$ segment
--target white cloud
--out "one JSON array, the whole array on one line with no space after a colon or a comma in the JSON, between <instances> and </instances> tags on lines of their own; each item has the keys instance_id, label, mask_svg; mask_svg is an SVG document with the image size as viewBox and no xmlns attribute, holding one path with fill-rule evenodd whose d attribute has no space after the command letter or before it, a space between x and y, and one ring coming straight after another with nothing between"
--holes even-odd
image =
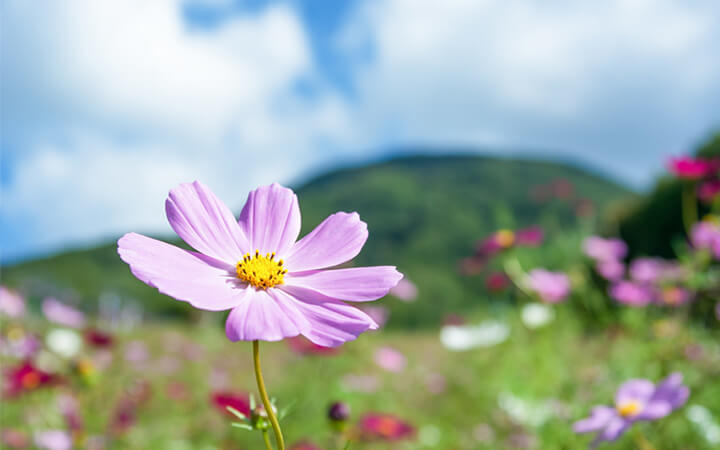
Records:
<instances>
[{"instance_id":1,"label":"white cloud","mask_svg":"<svg viewBox=\"0 0 720 450\"><path fill-rule=\"evenodd\" d=\"M429 143L571 150L641 185L647 182L652 173L647 166L660 167L660 153L680 152L720 122L720 59L716 57L720 38L720 9L711 2L642 1L616 0L600 2L481 0L477 1L393 0L363 4L338 38L342 50L363 55L371 48L373 57L358 58L356 76L362 121L374 135L390 134L396 143Z\"/></svg>"},{"instance_id":2,"label":"white cloud","mask_svg":"<svg viewBox=\"0 0 720 450\"><path fill-rule=\"evenodd\" d=\"M4 242L6 252L47 249L131 230L166 231L162 204L169 188L182 181L201 179L215 189L232 207L240 207L250 187L274 181L288 182L322 156L314 152L320 140L327 149L347 139L348 117L343 100L324 85L312 101L292 91L298 79L315 77L315 67L306 33L296 13L286 5L269 6L257 14L234 16L213 29L188 28L181 15L181 0L94 2L76 1L48 3L43 9L20 0L3 3L3 29L3 109L10 113L3 126L3 146L14 151L12 178L2 185L3 214L9 222L26 219L36 234L25 242Z\"/></svg>"}]
</instances>

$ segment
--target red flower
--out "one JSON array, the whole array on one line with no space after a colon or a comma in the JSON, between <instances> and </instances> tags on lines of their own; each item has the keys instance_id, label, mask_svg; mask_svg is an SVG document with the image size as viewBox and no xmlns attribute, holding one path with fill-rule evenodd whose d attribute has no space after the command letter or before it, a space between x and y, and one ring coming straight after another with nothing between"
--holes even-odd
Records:
<instances>
[{"instance_id":1,"label":"red flower","mask_svg":"<svg viewBox=\"0 0 720 450\"><path fill-rule=\"evenodd\" d=\"M13 397L27 391L31 391L42 387L50 385L56 382L56 376L38 369L33 366L31 362L27 361L14 368L10 368L6 371L5 376L4 396L9 397Z\"/></svg>"},{"instance_id":2,"label":"red flower","mask_svg":"<svg viewBox=\"0 0 720 450\"><path fill-rule=\"evenodd\" d=\"M543 243L544 236L544 232L542 228L538 226L532 226L519 230L515 234L515 241L517 245L534 247L538 246Z\"/></svg>"},{"instance_id":3,"label":"red flower","mask_svg":"<svg viewBox=\"0 0 720 450\"><path fill-rule=\"evenodd\" d=\"M309 354L328 355L338 353L338 348L327 347L316 344L301 336L297 336L292 338L287 339L288 345L293 352L304 355Z\"/></svg>"},{"instance_id":4,"label":"red flower","mask_svg":"<svg viewBox=\"0 0 720 450\"><path fill-rule=\"evenodd\" d=\"M234 417L234 415L227 410L227 406L231 407L245 415L246 417L250 417L251 411L250 412L249 396L246 392L241 394L232 392L215 392L211 394L211 403L219 410Z\"/></svg>"},{"instance_id":5,"label":"red flower","mask_svg":"<svg viewBox=\"0 0 720 450\"><path fill-rule=\"evenodd\" d=\"M677 177L682 179L697 180L712 174L717 170L717 162L699 158L694 158L687 156L682 156L677 158L671 158L668 163L668 170Z\"/></svg>"},{"instance_id":6,"label":"red flower","mask_svg":"<svg viewBox=\"0 0 720 450\"><path fill-rule=\"evenodd\" d=\"M88 344L94 347L104 348L105 347L109 347L113 345L113 339L111 335L102 332L96 329L89 329L85 331L85 339Z\"/></svg>"},{"instance_id":7,"label":"red flower","mask_svg":"<svg viewBox=\"0 0 720 450\"><path fill-rule=\"evenodd\" d=\"M361 438L368 440L375 440L396 441L413 438L415 434L415 428L406 422L390 414L374 413L369 413L362 417L358 425Z\"/></svg>"},{"instance_id":8,"label":"red flower","mask_svg":"<svg viewBox=\"0 0 720 450\"><path fill-rule=\"evenodd\" d=\"M500 292L504 290L508 287L509 283L509 279L505 273L501 272L492 272L485 280L486 288L491 292Z\"/></svg>"}]
</instances>

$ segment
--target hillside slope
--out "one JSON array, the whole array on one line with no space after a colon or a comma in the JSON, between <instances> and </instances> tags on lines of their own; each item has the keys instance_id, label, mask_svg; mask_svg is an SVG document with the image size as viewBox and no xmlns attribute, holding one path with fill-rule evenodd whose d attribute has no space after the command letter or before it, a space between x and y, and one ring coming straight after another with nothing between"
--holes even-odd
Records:
<instances>
[{"instance_id":1,"label":"hillside slope","mask_svg":"<svg viewBox=\"0 0 720 450\"><path fill-rule=\"evenodd\" d=\"M402 308L398 301L385 302L394 309L394 325L416 326L439 320L443 313L471 308L482 283L457 274L457 261L470 254L475 241L499 227L516 228L539 223L551 234L574 228L577 224L575 210L577 198L588 200L601 212L612 202L633 195L622 187L578 168L556 163L462 155L458 156L413 156L399 158L366 166L339 170L320 176L297 188L303 217L303 234L307 233L325 217L336 211L357 211L369 225L370 237L356 264L395 264L419 285L421 294L414 308ZM189 314L193 309L183 303L170 300L133 278L127 267L117 256L115 242L89 250L67 252L52 257L27 262L3 269L3 283L20 288L34 301L51 294L83 304L93 310L101 293L113 293L125 299L135 299L150 314ZM568 194L570 199L549 199L541 204L530 193L559 180L573 188Z\"/></svg>"}]
</instances>

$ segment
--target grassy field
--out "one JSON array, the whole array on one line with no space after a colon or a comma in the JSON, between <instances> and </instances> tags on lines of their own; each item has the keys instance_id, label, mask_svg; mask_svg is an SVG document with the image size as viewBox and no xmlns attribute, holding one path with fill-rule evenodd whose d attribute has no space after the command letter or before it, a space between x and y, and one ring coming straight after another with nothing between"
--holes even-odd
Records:
<instances>
[{"instance_id":1,"label":"grassy field","mask_svg":"<svg viewBox=\"0 0 720 450\"><path fill-rule=\"evenodd\" d=\"M382 449L387 448L529 448L568 449L585 447L592 437L575 435L570 428L573 421L585 417L594 404L611 404L615 388L627 378L645 377L656 381L673 371L682 372L691 391L690 404L703 405L720 420L720 345L718 333L687 326L680 318L647 317L644 310L626 310L619 325L590 335L560 306L555 322L535 331L524 327L513 309L496 308L492 318L507 322L511 330L509 338L496 346L460 352L445 350L435 332L377 332L364 335L332 355L298 355L284 343L263 343L260 350L268 389L282 405L294 402L291 412L282 422L289 444L307 438L322 448L333 448L325 410L332 401L348 402L352 411L351 423L367 412L389 412L411 423L417 431L414 439L403 443L353 442L350 448ZM137 422L117 439L106 441L106 448L201 449L261 449L260 434L230 427L231 419L212 406L209 398L214 388L255 393L250 343L229 343L220 327L208 321L195 325L151 324L115 335L115 344L108 350L86 350L85 355L103 363L92 386L85 385L67 371L64 384L4 401L0 416L4 428L30 431L45 428L64 428L63 420L56 405L57 392L71 392L78 398L86 436L103 435L116 406L128 388L141 379L149 382L152 397L138 409ZM713 448L685 415L686 406L661 422L636 425L613 448L636 449L639 431L659 449L708 449ZM377 349L388 346L400 351L407 357L407 366L397 374L382 369L372 360ZM141 362L128 362L124 355L139 342L147 346L148 358ZM479 313L471 322L488 319ZM40 332L45 325L35 323L34 328ZM360 379L368 386L355 386Z\"/></svg>"}]
</instances>

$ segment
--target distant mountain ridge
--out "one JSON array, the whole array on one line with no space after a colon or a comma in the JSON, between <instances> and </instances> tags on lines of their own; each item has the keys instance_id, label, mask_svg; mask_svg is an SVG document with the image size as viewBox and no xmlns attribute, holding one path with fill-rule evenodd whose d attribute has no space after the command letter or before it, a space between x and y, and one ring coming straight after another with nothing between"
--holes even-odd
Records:
<instances>
[{"instance_id":1,"label":"distant mountain ridge","mask_svg":"<svg viewBox=\"0 0 720 450\"><path fill-rule=\"evenodd\" d=\"M303 220L302 234L307 233L328 215L337 211L357 211L369 227L370 238L355 262L362 265L394 264L420 286L420 298L412 308L399 309L395 302L384 302L395 310L398 324L412 326L421 325L445 312L469 307L468 293L477 290L477 282L457 274L457 261L470 254L475 242L496 228L516 228L539 223L551 234L577 227L575 208L580 200L602 212L612 203L633 195L628 189L581 168L563 163L462 154L440 156L424 154L412 156L402 156L363 166L334 170L318 176L297 188ZM133 298L151 314L187 315L193 309L184 303L171 300L135 279L116 254L116 245L114 241L92 249L71 251L2 268L3 283L21 289L35 302L45 295L53 295L79 303L92 310L101 294L111 292L123 298ZM550 199L540 204L534 193L559 179L572 188L571 199Z\"/></svg>"}]
</instances>

